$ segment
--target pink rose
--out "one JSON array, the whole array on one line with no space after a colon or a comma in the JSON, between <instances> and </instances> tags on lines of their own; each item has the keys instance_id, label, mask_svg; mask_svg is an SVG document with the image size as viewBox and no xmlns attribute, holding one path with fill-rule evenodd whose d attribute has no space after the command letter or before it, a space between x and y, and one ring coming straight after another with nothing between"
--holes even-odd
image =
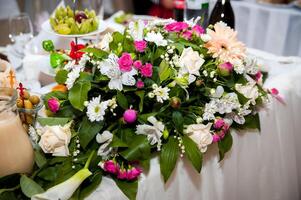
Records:
<instances>
[{"instance_id":1,"label":"pink rose","mask_svg":"<svg viewBox=\"0 0 301 200\"><path fill-rule=\"evenodd\" d=\"M213 136L213 142L215 143L220 141L221 139L219 135L215 134Z\"/></svg>"},{"instance_id":2,"label":"pink rose","mask_svg":"<svg viewBox=\"0 0 301 200\"><path fill-rule=\"evenodd\" d=\"M49 108L51 112L56 113L60 108L60 101L59 103L58 99L54 98L50 98L47 103L48 103L48 108Z\"/></svg>"},{"instance_id":3,"label":"pink rose","mask_svg":"<svg viewBox=\"0 0 301 200\"><path fill-rule=\"evenodd\" d=\"M122 72L128 72L132 70L132 67L133 61L130 54L128 53L123 53L121 57L120 57L118 61L119 67Z\"/></svg>"},{"instance_id":4,"label":"pink rose","mask_svg":"<svg viewBox=\"0 0 301 200\"><path fill-rule=\"evenodd\" d=\"M145 65L140 68L140 73L141 71L142 76L147 77L152 77L153 69L153 68L152 64L148 63L145 64Z\"/></svg>"},{"instance_id":5,"label":"pink rose","mask_svg":"<svg viewBox=\"0 0 301 200\"><path fill-rule=\"evenodd\" d=\"M214 124L214 128L217 129L221 129L224 125L225 123L223 119L217 119Z\"/></svg>"},{"instance_id":6,"label":"pink rose","mask_svg":"<svg viewBox=\"0 0 301 200\"><path fill-rule=\"evenodd\" d=\"M229 62L227 62L220 64L218 67L219 73L223 76L229 76L233 69L233 65Z\"/></svg>"},{"instance_id":7,"label":"pink rose","mask_svg":"<svg viewBox=\"0 0 301 200\"><path fill-rule=\"evenodd\" d=\"M104 163L104 167L103 167L105 171L113 174L117 174L119 170L119 167L117 163L116 164L113 160L109 160Z\"/></svg>"},{"instance_id":8,"label":"pink rose","mask_svg":"<svg viewBox=\"0 0 301 200\"><path fill-rule=\"evenodd\" d=\"M125 169L121 169L119 170L118 171L117 178L123 180L127 178L127 171Z\"/></svg>"},{"instance_id":9,"label":"pink rose","mask_svg":"<svg viewBox=\"0 0 301 200\"><path fill-rule=\"evenodd\" d=\"M190 30L185 31L182 35L182 37L188 40L190 40L192 36L192 31Z\"/></svg>"},{"instance_id":10,"label":"pink rose","mask_svg":"<svg viewBox=\"0 0 301 200\"><path fill-rule=\"evenodd\" d=\"M169 32L179 32L183 30L188 28L188 24L184 22L173 22L169 24L168 23L165 27L165 31L166 30Z\"/></svg>"},{"instance_id":11,"label":"pink rose","mask_svg":"<svg viewBox=\"0 0 301 200\"><path fill-rule=\"evenodd\" d=\"M128 171L127 176L127 180L133 180L139 177L142 172L142 170L138 168L133 168L129 170Z\"/></svg>"},{"instance_id":12,"label":"pink rose","mask_svg":"<svg viewBox=\"0 0 301 200\"><path fill-rule=\"evenodd\" d=\"M125 122L131 124L129 123L134 123L136 121L137 117L137 111L133 109L128 109L124 112L123 117Z\"/></svg>"},{"instance_id":13,"label":"pink rose","mask_svg":"<svg viewBox=\"0 0 301 200\"><path fill-rule=\"evenodd\" d=\"M133 64L134 67L139 70L142 66L142 62L140 60L136 60Z\"/></svg>"},{"instance_id":14,"label":"pink rose","mask_svg":"<svg viewBox=\"0 0 301 200\"><path fill-rule=\"evenodd\" d=\"M192 29L193 32L197 34L196 35L200 36L202 34L205 32L203 28L201 26L197 25L195 25Z\"/></svg>"},{"instance_id":15,"label":"pink rose","mask_svg":"<svg viewBox=\"0 0 301 200\"><path fill-rule=\"evenodd\" d=\"M144 52L144 51L147 46L147 42L143 40L139 41L135 41L134 44L136 51L140 52Z\"/></svg>"},{"instance_id":16,"label":"pink rose","mask_svg":"<svg viewBox=\"0 0 301 200\"><path fill-rule=\"evenodd\" d=\"M144 87L144 82L142 80L138 80L136 84L136 86L139 90L140 89Z\"/></svg>"}]
</instances>

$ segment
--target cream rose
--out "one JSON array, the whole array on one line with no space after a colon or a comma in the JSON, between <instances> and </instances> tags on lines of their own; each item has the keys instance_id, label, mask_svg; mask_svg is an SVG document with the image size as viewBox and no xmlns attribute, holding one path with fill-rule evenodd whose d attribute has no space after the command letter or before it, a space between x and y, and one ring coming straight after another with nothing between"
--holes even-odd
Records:
<instances>
[{"instance_id":1,"label":"cream rose","mask_svg":"<svg viewBox=\"0 0 301 200\"><path fill-rule=\"evenodd\" d=\"M201 124L193 124L188 126L186 130L187 135L197 144L201 152L203 153L207 151L207 146L211 144L213 140L213 137L210 132L210 129L212 125L212 123L208 123L207 125Z\"/></svg>"},{"instance_id":2,"label":"cream rose","mask_svg":"<svg viewBox=\"0 0 301 200\"><path fill-rule=\"evenodd\" d=\"M40 146L45 153L52 153L53 156L67 156L69 155L69 151L68 146L70 142L71 136L70 123L63 126L65 127L59 126L45 126L43 129L39 143Z\"/></svg>"},{"instance_id":3,"label":"cream rose","mask_svg":"<svg viewBox=\"0 0 301 200\"><path fill-rule=\"evenodd\" d=\"M191 74L189 75L194 75L199 76L200 74L199 70L205 61L203 58L201 58L198 52L193 50L191 47L184 49L179 59L179 65L182 69L180 71L184 70L184 72Z\"/></svg>"}]
</instances>

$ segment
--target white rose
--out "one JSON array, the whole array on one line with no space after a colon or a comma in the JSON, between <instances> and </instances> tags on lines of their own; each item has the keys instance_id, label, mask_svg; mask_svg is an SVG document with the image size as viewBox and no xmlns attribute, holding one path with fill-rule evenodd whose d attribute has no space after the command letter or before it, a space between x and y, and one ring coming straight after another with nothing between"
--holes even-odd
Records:
<instances>
[{"instance_id":1,"label":"white rose","mask_svg":"<svg viewBox=\"0 0 301 200\"><path fill-rule=\"evenodd\" d=\"M184 49L179 59L179 66L181 67L180 71L183 71L180 73L190 73L188 74L193 75L200 76L200 72L199 71L201 67L205 61L203 58L201 58L198 52L193 50L191 47Z\"/></svg>"},{"instance_id":2,"label":"white rose","mask_svg":"<svg viewBox=\"0 0 301 200\"><path fill-rule=\"evenodd\" d=\"M213 140L213 137L210 132L210 129L212 125L212 123L208 123L207 125L201 124L193 124L188 126L186 130L187 135L198 145L198 147L202 153L206 152L207 148L207 146L211 144Z\"/></svg>"},{"instance_id":3,"label":"white rose","mask_svg":"<svg viewBox=\"0 0 301 200\"><path fill-rule=\"evenodd\" d=\"M69 155L69 151L68 146L70 142L71 136L70 123L63 126L65 127L59 126L48 126L44 127L44 129L40 139L39 144L42 149L45 153L52 153L53 156L67 156Z\"/></svg>"}]
</instances>

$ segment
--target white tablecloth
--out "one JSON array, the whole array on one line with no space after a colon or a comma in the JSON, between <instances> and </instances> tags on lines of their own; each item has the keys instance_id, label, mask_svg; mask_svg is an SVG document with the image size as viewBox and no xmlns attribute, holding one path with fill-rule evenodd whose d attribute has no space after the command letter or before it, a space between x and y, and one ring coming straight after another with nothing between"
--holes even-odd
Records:
<instances>
[{"instance_id":1,"label":"white tablecloth","mask_svg":"<svg viewBox=\"0 0 301 200\"><path fill-rule=\"evenodd\" d=\"M230 1L234 10L236 23L236 28L238 32L239 39L245 43L249 47L264 50L279 55L288 55L301 56L301 10L288 5L289 6L282 6L253 3L254 2L236 1Z\"/></svg>"},{"instance_id":2,"label":"white tablecloth","mask_svg":"<svg viewBox=\"0 0 301 200\"><path fill-rule=\"evenodd\" d=\"M152 200L157 199L182 200L186 199L193 200L299 200L301 197L301 168L301 149L300 145L301 139L300 121L301 117L301 60L297 58L288 58L278 57L261 51L250 49L250 53L261 57L259 60L270 73L270 77L266 81L265 86L269 88L276 87L284 97L287 105L285 106L275 101L270 104L270 109L261 113L261 133L254 131L248 131L244 133L233 133L233 146L231 151L226 155L226 159L218 164L218 156L217 148L213 146L209 149L204 157L203 166L201 174L196 173L190 163L184 159L179 160L177 166L168 183L165 186L161 177L158 159L154 158L151 162L151 167L149 173L143 175L139 181L139 188L137 196L137 200ZM101 184L96 191L87 198L87 200L97 200L101 199L110 200L122 200L126 198L111 179L104 177Z\"/></svg>"}]
</instances>

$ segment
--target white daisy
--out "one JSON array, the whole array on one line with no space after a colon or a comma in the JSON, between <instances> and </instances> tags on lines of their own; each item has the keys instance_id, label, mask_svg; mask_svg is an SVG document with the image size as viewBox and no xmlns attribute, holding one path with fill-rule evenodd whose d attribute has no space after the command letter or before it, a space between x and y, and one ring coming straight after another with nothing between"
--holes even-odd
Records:
<instances>
[{"instance_id":1,"label":"white daisy","mask_svg":"<svg viewBox=\"0 0 301 200\"><path fill-rule=\"evenodd\" d=\"M162 86L157 87L159 86L155 84L151 87L153 87L153 91L149 93L149 96L153 96L156 97L157 102L163 103L164 100L168 100L169 98L169 93L170 89L167 87L162 88Z\"/></svg>"},{"instance_id":2,"label":"white daisy","mask_svg":"<svg viewBox=\"0 0 301 200\"><path fill-rule=\"evenodd\" d=\"M161 33L157 32L159 33L156 33L154 31L147 33L147 34L145 38L146 41L153 42L158 46L166 46L167 44L167 40L165 40Z\"/></svg>"},{"instance_id":3,"label":"white daisy","mask_svg":"<svg viewBox=\"0 0 301 200\"><path fill-rule=\"evenodd\" d=\"M90 121L92 122L96 121L100 121L104 120L105 111L106 111L108 107L109 101L107 101L101 102L101 96L97 96L99 97L93 97L87 104L87 115Z\"/></svg>"}]
</instances>

